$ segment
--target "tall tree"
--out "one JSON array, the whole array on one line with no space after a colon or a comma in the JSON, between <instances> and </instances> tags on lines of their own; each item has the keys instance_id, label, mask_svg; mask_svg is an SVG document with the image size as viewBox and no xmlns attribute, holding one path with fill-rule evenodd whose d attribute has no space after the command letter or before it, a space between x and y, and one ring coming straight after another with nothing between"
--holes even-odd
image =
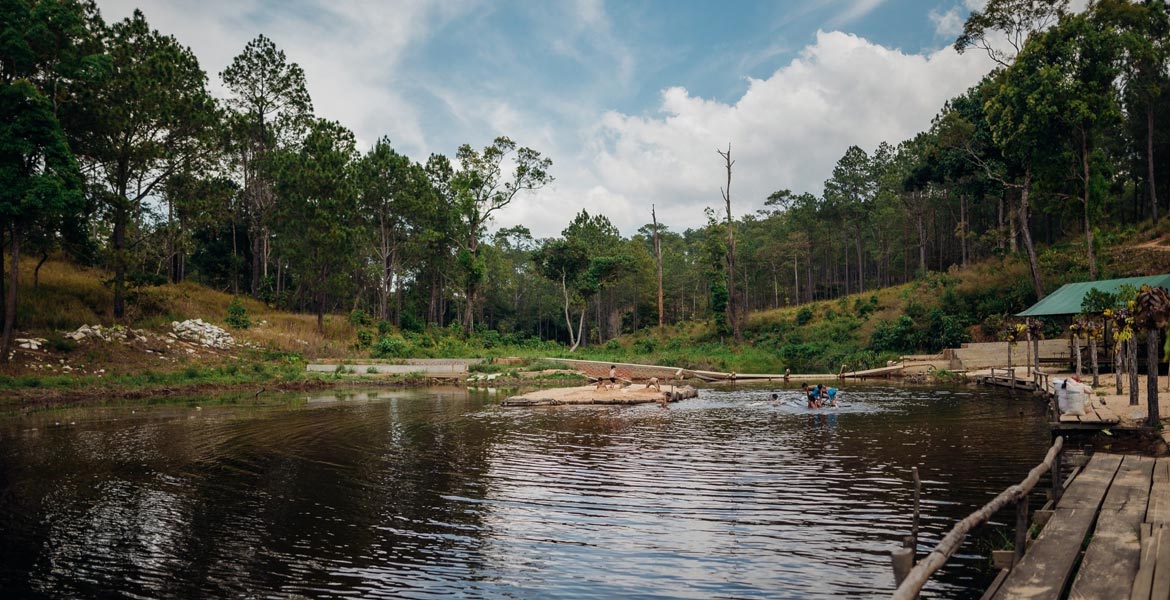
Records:
<instances>
[{"instance_id":1,"label":"tall tree","mask_svg":"<svg viewBox=\"0 0 1170 600\"><path fill-rule=\"evenodd\" d=\"M19 80L13 83L0 83L0 222L8 239L10 267L5 298L1 355L0 360L7 361L13 337L19 284L19 263L22 239L36 231L53 230L63 219L80 211L84 205L78 166L67 144L50 102L28 80Z\"/></svg>"},{"instance_id":2,"label":"tall tree","mask_svg":"<svg viewBox=\"0 0 1170 600\"><path fill-rule=\"evenodd\" d=\"M654 254L656 261L657 299L658 326L661 331L664 324L664 304L663 281L662 250L659 227L654 208L652 204L652 220L653 234L652 238Z\"/></svg>"},{"instance_id":3,"label":"tall tree","mask_svg":"<svg viewBox=\"0 0 1170 600\"><path fill-rule=\"evenodd\" d=\"M728 240L727 253L727 269L729 300L727 311L727 316L732 328L733 335L737 342L742 342L742 331L740 323L740 316L747 311L741 311L743 297L737 292L735 263L736 255L735 224L732 216L730 188L732 177L732 168L735 162L731 156L731 146L729 142L727 151L717 150L718 154L723 158L726 172L726 186L721 188L721 194L726 210L726 224Z\"/></svg>"},{"instance_id":4,"label":"tall tree","mask_svg":"<svg viewBox=\"0 0 1170 600\"><path fill-rule=\"evenodd\" d=\"M857 286L851 290L857 294L865 290L864 273L864 247L865 233L869 230L870 216L873 200L877 190L877 181L874 170L874 163L866 152L857 146L850 146L834 168L831 178L825 182L824 196L827 205L843 227L850 228L856 253ZM846 293L850 292L847 276L846 281Z\"/></svg>"},{"instance_id":5,"label":"tall tree","mask_svg":"<svg viewBox=\"0 0 1170 600\"><path fill-rule=\"evenodd\" d=\"M324 315L330 300L345 292L349 287L356 264L359 235L357 194L353 182L354 164L358 157L353 133L335 121L315 120L299 150L284 150L276 159L276 190L282 200L279 205L277 238L280 242L282 255L288 258L291 270L311 298L317 318L318 331L324 330Z\"/></svg>"},{"instance_id":6,"label":"tall tree","mask_svg":"<svg viewBox=\"0 0 1170 600\"><path fill-rule=\"evenodd\" d=\"M429 185L422 167L395 151L387 138L381 138L358 163L355 174L361 209L371 231L369 238L378 264L376 279L379 305L378 316L384 320L389 318L391 292L396 288L400 290L402 285L402 271L406 246L415 227L413 218L427 209L422 203L426 197L424 188ZM395 307L394 322L400 326L401 322L399 307Z\"/></svg>"},{"instance_id":7,"label":"tall tree","mask_svg":"<svg viewBox=\"0 0 1170 600\"><path fill-rule=\"evenodd\" d=\"M1170 13L1165 2L1132 2L1128 0L1102 0L1094 6L1095 17L1116 25L1120 38L1120 50L1124 55L1121 65L1123 93L1130 115L1139 116L1144 130L1143 153L1146 165L1146 184L1148 195L1150 216L1156 222L1159 218L1156 178L1155 142L1157 106L1170 88Z\"/></svg>"},{"instance_id":8,"label":"tall tree","mask_svg":"<svg viewBox=\"0 0 1170 600\"><path fill-rule=\"evenodd\" d=\"M989 0L982 10L973 10L965 21L963 31L954 44L955 50L961 54L967 49L974 48L985 51L990 58L1003 68L1010 66L1018 54L1022 51L1029 36L1032 32L1044 29L1056 23L1062 15L1067 14L1068 0Z\"/></svg>"},{"instance_id":9,"label":"tall tree","mask_svg":"<svg viewBox=\"0 0 1170 600\"><path fill-rule=\"evenodd\" d=\"M244 49L220 75L230 94L227 104L232 113L230 150L237 160L247 212L252 261L250 290L254 294L259 293L262 280L266 277L270 258L271 219L276 203L269 161L272 151L289 144L302 133L312 114L313 108L301 66L288 61L284 53L267 36L259 35L247 44Z\"/></svg>"},{"instance_id":10,"label":"tall tree","mask_svg":"<svg viewBox=\"0 0 1170 600\"><path fill-rule=\"evenodd\" d=\"M542 157L539 152L526 147L519 147L509 138L500 136L480 152L465 144L458 149L457 156L460 168L451 181L458 216L463 230L462 249L460 259L464 272L464 311L463 324L466 332L474 332L475 316L483 281L484 266L479 254L479 247L485 226L496 212L507 207L520 192L538 190L554 180L548 171L552 164L551 159ZM514 167L510 175L504 173L509 162Z\"/></svg>"},{"instance_id":11,"label":"tall tree","mask_svg":"<svg viewBox=\"0 0 1170 600\"><path fill-rule=\"evenodd\" d=\"M139 236L139 226L147 208L146 200L158 192L158 186L171 175L179 172L209 148L207 142L214 119L214 105L205 88L206 76L191 50L180 45L174 38L150 29L142 12L136 10L131 17L110 27L106 38L112 65L111 75L88 91L84 102L90 107L93 128L81 143L79 152L94 174L93 191L111 227L109 250L113 269L114 313L116 318L124 317L127 276L143 238Z\"/></svg>"}]
</instances>

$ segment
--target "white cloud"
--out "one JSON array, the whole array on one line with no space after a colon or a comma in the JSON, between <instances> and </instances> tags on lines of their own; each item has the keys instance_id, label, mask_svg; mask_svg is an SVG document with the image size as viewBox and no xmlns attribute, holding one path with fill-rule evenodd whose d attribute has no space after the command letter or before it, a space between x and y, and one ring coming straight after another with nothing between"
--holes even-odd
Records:
<instances>
[{"instance_id":1,"label":"white cloud","mask_svg":"<svg viewBox=\"0 0 1170 600\"><path fill-rule=\"evenodd\" d=\"M611 110L611 98L627 98L638 84L638 60L651 61L634 42L617 36L601 2L583 0L570 7L571 23L556 6L535 5L548 26L535 29L545 48L581 64L587 85L561 90L523 69L524 51L501 46L495 69L533 77L528 87L486 72L472 85L439 69L413 70L414 52L434 36L473 35L465 30L447 26L477 8L474 0L443 2L404 0L392 6L345 1L328 4L278 4L278 9L230 0L203 0L198 11L179 1L151 2L145 11L150 24L192 46L217 91L219 72L261 31L304 68L317 113L354 129L362 151L384 134L415 160L424 161L430 151L452 155L459 142L481 147L502 133L553 158L556 182L547 189L521 197L500 214L495 226L527 225L537 237L557 235L580 209L608 216L627 236L649 221L650 204L656 205L660 219L675 230L704 225L703 206L719 206L724 174L716 149L731 143L736 162L732 190L734 214L743 215L761 208L768 194L780 188L817 192L846 148L853 143L871 151L881 140L897 143L926 128L943 103L976 82L989 68L982 52L957 55L948 48L926 55L906 54L845 33L821 32L796 58L764 79L748 79L744 94L732 103L699 97L681 86L664 89L653 112ZM878 7L883 0L853 0L836 17L838 23L859 18ZM129 15L135 0L100 0L108 21ZM777 56L779 46L759 50L765 57Z\"/></svg>"},{"instance_id":2,"label":"white cloud","mask_svg":"<svg viewBox=\"0 0 1170 600\"><path fill-rule=\"evenodd\" d=\"M828 22L829 26L835 28L852 22L865 16L882 4L886 0L850 0L846 8L840 12Z\"/></svg>"},{"instance_id":3,"label":"white cloud","mask_svg":"<svg viewBox=\"0 0 1170 600\"><path fill-rule=\"evenodd\" d=\"M882 140L896 144L929 127L930 121L944 103L978 81L991 68L985 56L973 52L960 56L948 47L926 55L906 54L842 32L817 32L816 41L794 60L765 79L750 79L748 89L733 105L697 97L680 87L663 90L657 114L633 115L612 111L599 116L596 124L579 132L580 152L555 166L559 181L555 188L521 200L500 216L500 225L527 224L538 236L558 233L580 207L605 214L627 235L649 221L650 204L656 204L660 220L676 231L705 224L704 206L720 207L720 188L725 176L717 150L731 144L735 163L732 186L733 213L741 215L760 209L769 193L783 188L819 193L832 168L851 144L872 151Z\"/></svg>"},{"instance_id":4,"label":"white cloud","mask_svg":"<svg viewBox=\"0 0 1170 600\"><path fill-rule=\"evenodd\" d=\"M433 27L468 9L470 1L429 2L424 0L395 1L392 11L384 5L353 0L339 0L308 5L280 4L278 9L233 0L202 0L197 11L185 2L163 1L147 4L143 11L151 27L175 36L182 44L191 46L209 77L211 91L221 97L226 94L218 75L250 40L263 32L294 62L303 67L317 116L338 121L356 132L361 150L371 146L378 136L389 135L396 143L418 149L427 147L427 135L420 127L420 108L407 101L396 90L394 78L404 52L429 34ZM136 0L101 0L100 7L107 22L125 18L141 3Z\"/></svg>"},{"instance_id":5,"label":"white cloud","mask_svg":"<svg viewBox=\"0 0 1170 600\"><path fill-rule=\"evenodd\" d=\"M930 20L934 23L936 35L942 37L955 37L962 33L963 27L965 20L957 7L953 7L945 12L941 12L937 9L932 9L929 14Z\"/></svg>"}]
</instances>

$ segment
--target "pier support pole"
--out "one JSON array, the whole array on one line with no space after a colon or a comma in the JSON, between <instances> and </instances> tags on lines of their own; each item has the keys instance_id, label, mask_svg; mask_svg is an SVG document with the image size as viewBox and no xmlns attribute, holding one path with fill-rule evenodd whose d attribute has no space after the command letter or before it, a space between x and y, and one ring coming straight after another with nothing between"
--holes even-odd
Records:
<instances>
[{"instance_id":1,"label":"pier support pole","mask_svg":"<svg viewBox=\"0 0 1170 600\"><path fill-rule=\"evenodd\" d=\"M1053 487L1052 494L1053 503L1059 502L1063 492L1063 485L1061 469L1063 451L1055 455L1052 470L1052 483Z\"/></svg>"},{"instance_id":2,"label":"pier support pole","mask_svg":"<svg viewBox=\"0 0 1170 600\"><path fill-rule=\"evenodd\" d=\"M1016 520L1015 543L1015 564L1017 564L1023 556L1027 542L1029 520L1028 509L1028 501L1027 494L1023 494L1016 500Z\"/></svg>"},{"instance_id":3,"label":"pier support pole","mask_svg":"<svg viewBox=\"0 0 1170 600\"><path fill-rule=\"evenodd\" d=\"M891 559L894 572L895 582L895 587L900 586L912 569L914 565L914 551L909 548L898 548L891 551Z\"/></svg>"},{"instance_id":4,"label":"pier support pole","mask_svg":"<svg viewBox=\"0 0 1170 600\"><path fill-rule=\"evenodd\" d=\"M919 523L920 513L920 500L921 482L917 466L912 467L912 472L915 486L914 491L914 507L912 527L912 543L910 547L912 560L916 560L916 551L918 540Z\"/></svg>"}]
</instances>

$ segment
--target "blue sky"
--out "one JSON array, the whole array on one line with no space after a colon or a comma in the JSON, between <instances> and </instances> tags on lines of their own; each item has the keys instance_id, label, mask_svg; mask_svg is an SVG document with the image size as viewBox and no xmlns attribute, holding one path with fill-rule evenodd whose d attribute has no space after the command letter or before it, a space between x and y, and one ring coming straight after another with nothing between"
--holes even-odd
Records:
<instances>
[{"instance_id":1,"label":"blue sky","mask_svg":"<svg viewBox=\"0 0 1170 600\"><path fill-rule=\"evenodd\" d=\"M627 236L649 221L650 204L655 204L660 220L677 231L705 223L704 206L719 206L723 171L716 149L732 144L736 167L732 184L733 212L741 215L761 208L768 193L783 188L817 193L837 160L852 143L871 151L881 140L896 144L926 127L943 102L978 81L991 67L977 52L959 56L949 48L975 0L791 0L715 2L651 0L500 1L458 0L342 1L98 0L106 20L122 19L137 5L155 27L195 50L216 94L223 94L218 74L250 39L263 32L305 69L317 115L339 121L356 132L362 151L386 135L397 149L422 162L431 153L453 154L460 143L482 146L504 134L553 158L554 185L520 199L499 214L496 226L527 225L537 237L556 236L578 210L606 214Z\"/></svg>"}]
</instances>

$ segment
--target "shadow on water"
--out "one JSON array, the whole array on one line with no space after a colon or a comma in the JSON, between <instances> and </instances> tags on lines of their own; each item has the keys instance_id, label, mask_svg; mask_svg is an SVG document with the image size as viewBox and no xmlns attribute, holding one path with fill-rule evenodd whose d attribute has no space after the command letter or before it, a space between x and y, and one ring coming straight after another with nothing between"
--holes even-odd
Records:
<instances>
[{"instance_id":1,"label":"shadow on water","mask_svg":"<svg viewBox=\"0 0 1170 600\"><path fill-rule=\"evenodd\" d=\"M660 597L665 598L804 598L871 597L893 589L888 553L910 529L910 466L919 465L924 479L922 549L930 548L956 521L1026 474L1044 456L1049 438L1041 403L970 388L849 387L839 408L814 411L800 405L798 389L704 389L699 397L669 406L500 409L501 391L449 388L332 392L48 410L0 418L0 588L20 596L91 596L117 594L154 597L267 595L526 598ZM929 587L926 597L977 598L990 578L985 551L1007 537L999 522L975 535Z\"/></svg>"}]
</instances>

